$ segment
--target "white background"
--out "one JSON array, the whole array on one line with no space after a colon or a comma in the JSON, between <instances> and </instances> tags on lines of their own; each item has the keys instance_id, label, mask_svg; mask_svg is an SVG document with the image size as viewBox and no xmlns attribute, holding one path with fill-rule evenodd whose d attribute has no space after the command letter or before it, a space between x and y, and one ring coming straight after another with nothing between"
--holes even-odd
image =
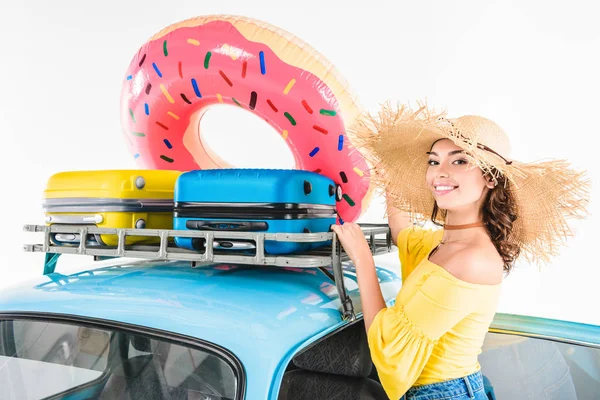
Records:
<instances>
[{"instance_id":1,"label":"white background","mask_svg":"<svg viewBox=\"0 0 600 400\"><path fill-rule=\"evenodd\" d=\"M0 289L43 273L40 255L21 252L21 244L40 238L22 233L22 224L44 222L40 205L46 181L51 174L64 170L136 168L132 157L126 150L119 119L119 88L131 58L145 41L164 26L195 16L216 13L243 15L265 21L292 32L327 56L349 81L366 109L373 110L386 99L414 103L425 99L432 107L449 110L449 115L480 114L497 121L511 136L514 157L526 162L547 158L568 158L577 169L587 169L592 180L600 178L598 149L600 92L600 34L595 1L380 1L228 1L132 0L80 1L12 0L0 4L0 170L4 175L0 200L3 253L0 257ZM576 225L577 237L569 241L560 257L541 271L523 264L506 280L500 310L600 324L598 293L600 289L600 263L596 257L598 202L592 202L588 219ZM205 128L214 147L240 166L289 167L291 162L276 134L251 115L240 115L233 109L209 113ZM377 198L362 221L383 221L383 202ZM269 141L271 147L264 152L255 142L259 137ZM239 146L231 148L232 137L241 140ZM247 148L254 149L255 158L248 158ZM595 187L591 198L597 197L598 191Z\"/></svg>"}]
</instances>

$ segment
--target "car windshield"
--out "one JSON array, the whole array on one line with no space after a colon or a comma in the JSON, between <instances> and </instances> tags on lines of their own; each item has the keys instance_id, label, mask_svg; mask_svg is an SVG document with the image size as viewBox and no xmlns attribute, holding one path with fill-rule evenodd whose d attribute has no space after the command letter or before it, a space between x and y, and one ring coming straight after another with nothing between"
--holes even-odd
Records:
<instances>
[{"instance_id":1,"label":"car windshield","mask_svg":"<svg viewBox=\"0 0 600 400\"><path fill-rule=\"evenodd\" d=\"M241 369L230 354L207 344L193 346L138 333L132 333L118 329L81 325L73 323L51 322L28 319L0 319L0 386L3 398L15 399L74 398L99 399L186 399L231 400L240 398Z\"/></svg>"}]
</instances>

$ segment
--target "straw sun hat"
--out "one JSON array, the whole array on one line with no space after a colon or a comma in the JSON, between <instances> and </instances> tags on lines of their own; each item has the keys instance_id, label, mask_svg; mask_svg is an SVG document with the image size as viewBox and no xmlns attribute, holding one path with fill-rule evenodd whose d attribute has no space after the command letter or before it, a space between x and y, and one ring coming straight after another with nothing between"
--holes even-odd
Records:
<instances>
[{"instance_id":1,"label":"straw sun hat","mask_svg":"<svg viewBox=\"0 0 600 400\"><path fill-rule=\"evenodd\" d=\"M394 107L387 102L376 115L367 113L360 117L348 131L351 140L376 170L371 176L377 187L386 191L398 209L429 218L434 206L433 196L425 184L428 152L435 141L446 137L465 150L467 160L495 179L501 174L510 182L509 189L516 203L517 218L513 224L512 235L509 240L521 248L521 257L529 261L546 262L558 253L560 243L572 234L566 221L571 218L583 218L586 214L590 184L584 173L574 171L565 160L524 163L510 159L511 148L508 136L496 123L480 116L464 116L451 120L443 113L435 113L422 104L414 111L407 106L401 105ZM443 223L443 214L435 222Z\"/></svg>"}]
</instances>

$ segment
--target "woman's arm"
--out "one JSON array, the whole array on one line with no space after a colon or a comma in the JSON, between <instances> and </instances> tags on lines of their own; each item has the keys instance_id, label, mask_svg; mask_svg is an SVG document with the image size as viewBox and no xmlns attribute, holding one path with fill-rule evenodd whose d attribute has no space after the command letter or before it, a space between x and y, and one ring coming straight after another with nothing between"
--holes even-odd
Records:
<instances>
[{"instance_id":1,"label":"woman's arm","mask_svg":"<svg viewBox=\"0 0 600 400\"><path fill-rule=\"evenodd\" d=\"M345 251L348 255L355 265L362 307L365 326L367 331L378 312L387 306L386 305L381 292L373 258L369 245L360 226L354 223L346 223L343 225L336 225L332 226L332 230L336 233Z\"/></svg>"},{"instance_id":2,"label":"woman's arm","mask_svg":"<svg viewBox=\"0 0 600 400\"><path fill-rule=\"evenodd\" d=\"M397 239L400 232L405 228L412 226L412 221L408 212L404 212L399 210L392 205L392 200L389 195L386 198L387 212L388 220L388 224L391 230L392 240L394 245L397 246Z\"/></svg>"},{"instance_id":3,"label":"woman's arm","mask_svg":"<svg viewBox=\"0 0 600 400\"><path fill-rule=\"evenodd\" d=\"M382 295L371 250L359 225L354 223L346 223L342 225L333 225L332 229L337 235L345 251L353 262L355 266L363 311L363 315L366 329L368 330L374 318L386 305ZM388 222L391 232L393 244L397 246L397 239L400 232L407 227L412 226L412 221L408 212L403 212L392 206L389 195L386 199L387 206Z\"/></svg>"},{"instance_id":4,"label":"woman's arm","mask_svg":"<svg viewBox=\"0 0 600 400\"><path fill-rule=\"evenodd\" d=\"M363 311L363 316L366 330L368 331L375 317L382 309L387 307L382 295L372 255L369 260L361 261L355 264L359 289L361 293L361 303Z\"/></svg>"}]
</instances>

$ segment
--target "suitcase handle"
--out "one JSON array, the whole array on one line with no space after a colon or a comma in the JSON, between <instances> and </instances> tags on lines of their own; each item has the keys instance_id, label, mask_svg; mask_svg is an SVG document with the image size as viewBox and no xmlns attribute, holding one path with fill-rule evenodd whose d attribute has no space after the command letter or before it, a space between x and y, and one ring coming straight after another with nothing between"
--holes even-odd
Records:
<instances>
[{"instance_id":1,"label":"suitcase handle","mask_svg":"<svg viewBox=\"0 0 600 400\"><path fill-rule=\"evenodd\" d=\"M247 253L252 252L254 255L256 252L256 247L255 243L251 241L239 240L215 240L213 243L213 249L217 250L221 250L237 252L243 252ZM206 251L206 239L202 238L192 238L192 247L196 250L202 251Z\"/></svg>"},{"instance_id":2,"label":"suitcase handle","mask_svg":"<svg viewBox=\"0 0 600 400\"><path fill-rule=\"evenodd\" d=\"M266 231L269 225L265 222L243 221L217 221L195 220L188 220L186 223L186 228L192 230L226 231Z\"/></svg>"}]
</instances>

